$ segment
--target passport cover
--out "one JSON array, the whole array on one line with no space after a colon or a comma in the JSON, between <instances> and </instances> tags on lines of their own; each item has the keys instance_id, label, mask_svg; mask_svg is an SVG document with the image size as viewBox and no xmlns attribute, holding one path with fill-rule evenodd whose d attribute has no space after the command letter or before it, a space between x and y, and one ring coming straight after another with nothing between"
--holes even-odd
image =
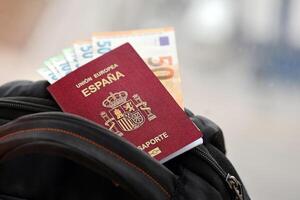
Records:
<instances>
[{"instance_id":1,"label":"passport cover","mask_svg":"<svg viewBox=\"0 0 300 200\"><path fill-rule=\"evenodd\" d=\"M161 162L164 162L202 143L202 133L187 116L184 112L132 47L129 43L123 45L84 65L47 88L49 91L63 110L63 111L79 115L91 120L103 126L137 146L137 148L146 152Z\"/></svg>"}]
</instances>

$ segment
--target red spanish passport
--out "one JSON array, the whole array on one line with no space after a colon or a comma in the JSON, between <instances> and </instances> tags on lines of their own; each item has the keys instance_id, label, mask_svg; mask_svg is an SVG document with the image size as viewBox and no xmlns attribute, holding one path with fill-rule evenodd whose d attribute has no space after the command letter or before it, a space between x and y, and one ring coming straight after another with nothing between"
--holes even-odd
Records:
<instances>
[{"instance_id":1,"label":"red spanish passport","mask_svg":"<svg viewBox=\"0 0 300 200\"><path fill-rule=\"evenodd\" d=\"M129 43L127 43L119 47L88 63L48 87L48 89L63 111L79 115L91 120L103 126L132 143L139 149L147 153L158 160L162 163L202 143L202 133L192 122L144 62Z\"/></svg>"}]
</instances>

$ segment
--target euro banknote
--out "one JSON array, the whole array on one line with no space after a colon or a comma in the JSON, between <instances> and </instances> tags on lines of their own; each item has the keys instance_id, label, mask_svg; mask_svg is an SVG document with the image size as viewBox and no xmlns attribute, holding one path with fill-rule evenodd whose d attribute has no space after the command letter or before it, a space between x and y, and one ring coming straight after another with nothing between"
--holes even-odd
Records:
<instances>
[{"instance_id":1,"label":"euro banknote","mask_svg":"<svg viewBox=\"0 0 300 200\"><path fill-rule=\"evenodd\" d=\"M51 83L57 81L50 77L56 77L56 79L60 79L72 71L73 71L92 60L127 42L131 44L158 78L181 107L183 107L183 102L181 86L181 82L177 52L175 34L174 29L170 27L165 28L151 29L146 29L114 32L94 33L92 36L91 40L79 40L73 43L73 46L62 50L63 54L52 57L44 62L44 66L38 69L38 72ZM53 75L45 75L50 73L43 67L46 66L48 70L53 71Z\"/></svg>"},{"instance_id":2,"label":"euro banknote","mask_svg":"<svg viewBox=\"0 0 300 200\"><path fill-rule=\"evenodd\" d=\"M73 72L75 70L79 67L79 64L77 60L77 57L73 48L69 47L70 48L66 48L62 50L62 52L66 60L69 64Z\"/></svg>"},{"instance_id":3,"label":"euro banknote","mask_svg":"<svg viewBox=\"0 0 300 200\"><path fill-rule=\"evenodd\" d=\"M57 67L54 65L53 64L50 60L49 58L48 60L44 61L44 65L48 67L55 75L58 79L62 78L63 77L61 73L59 72L58 67Z\"/></svg>"},{"instance_id":4,"label":"euro banknote","mask_svg":"<svg viewBox=\"0 0 300 200\"><path fill-rule=\"evenodd\" d=\"M59 74L63 77L73 71L72 70L72 69L68 62L65 58L64 55L61 54L50 58L49 60L52 64L53 65L54 65L59 72Z\"/></svg>"},{"instance_id":5,"label":"euro banknote","mask_svg":"<svg viewBox=\"0 0 300 200\"><path fill-rule=\"evenodd\" d=\"M87 63L93 59L93 49L92 42L89 40L79 40L81 41L76 41L73 45L74 50L76 55L79 66L81 66Z\"/></svg>"},{"instance_id":6,"label":"euro banknote","mask_svg":"<svg viewBox=\"0 0 300 200\"><path fill-rule=\"evenodd\" d=\"M92 35L93 53L94 58L95 58L127 42L128 42L138 51L137 47L162 46L167 46L171 47L176 48L175 43L176 45L175 38L174 30L171 26L166 28L150 29L145 29L125 31L111 32L95 33Z\"/></svg>"},{"instance_id":7,"label":"euro banknote","mask_svg":"<svg viewBox=\"0 0 300 200\"><path fill-rule=\"evenodd\" d=\"M143 59L150 68L156 75L167 89L179 105L183 106L183 100L182 96L181 83L175 37L174 28L161 28L159 29L153 29L139 30L127 31L115 32L97 33L93 34L92 38L93 50L93 54L94 58L98 57L111 50L127 42L131 44Z\"/></svg>"},{"instance_id":8,"label":"euro banknote","mask_svg":"<svg viewBox=\"0 0 300 200\"><path fill-rule=\"evenodd\" d=\"M39 68L38 68L37 72L43 77L51 84L55 83L58 79L58 77L45 65L43 66L42 66Z\"/></svg>"}]
</instances>

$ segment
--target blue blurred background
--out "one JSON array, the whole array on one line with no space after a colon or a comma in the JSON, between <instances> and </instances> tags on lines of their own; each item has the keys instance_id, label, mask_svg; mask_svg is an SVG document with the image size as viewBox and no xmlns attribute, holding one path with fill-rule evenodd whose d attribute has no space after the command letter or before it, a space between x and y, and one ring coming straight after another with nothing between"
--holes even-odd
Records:
<instances>
[{"instance_id":1,"label":"blue blurred background","mask_svg":"<svg viewBox=\"0 0 300 200\"><path fill-rule=\"evenodd\" d=\"M300 126L300 11L300 1L294 0L137 0L88 0L82 1L68 0L0 0L0 84L11 80L22 79L36 80L41 78L35 71L46 58L56 54L63 48L69 46L74 40L90 38L92 32L110 31L171 26L176 28L177 44L182 77L185 106L197 113L208 117L221 126L225 134L228 155L239 172L253 199L267 200L280 199L300 200L298 168L300 168L300 138L299 134Z\"/></svg>"}]
</instances>

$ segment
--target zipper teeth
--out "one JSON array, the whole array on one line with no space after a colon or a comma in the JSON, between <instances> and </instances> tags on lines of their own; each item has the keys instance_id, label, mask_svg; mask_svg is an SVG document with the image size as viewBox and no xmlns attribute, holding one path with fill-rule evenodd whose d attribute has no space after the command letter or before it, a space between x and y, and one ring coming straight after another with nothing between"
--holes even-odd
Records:
<instances>
[{"instance_id":1,"label":"zipper teeth","mask_svg":"<svg viewBox=\"0 0 300 200\"><path fill-rule=\"evenodd\" d=\"M240 185L241 189L241 190L237 192L242 192L240 193L242 194L236 192L235 188L231 188L233 187L231 183L229 181L228 183L228 178L230 175L230 174L225 172L221 166L212 158L211 159L210 155L203 151L197 147L193 149L196 153L209 163L216 171L219 175L223 177L228 186L235 196L235 199L239 200L243 200L243 192L242 187L243 187L241 183L237 180L237 183Z\"/></svg>"},{"instance_id":2,"label":"zipper teeth","mask_svg":"<svg viewBox=\"0 0 300 200\"><path fill-rule=\"evenodd\" d=\"M226 180L227 176L227 174L219 164L207 153L202 150L198 147L194 148L193 150L211 165L219 174L220 175ZM195 121L196 119L196 125L198 120L198 122L200 121L198 117L194 117Z\"/></svg>"},{"instance_id":3,"label":"zipper teeth","mask_svg":"<svg viewBox=\"0 0 300 200\"><path fill-rule=\"evenodd\" d=\"M219 174L220 175L224 178L226 179L227 178L227 174L216 161L211 158L210 157L206 152L204 152L198 148L196 148L193 150L199 154L197 155L199 155L207 161Z\"/></svg>"},{"instance_id":4,"label":"zipper teeth","mask_svg":"<svg viewBox=\"0 0 300 200\"><path fill-rule=\"evenodd\" d=\"M10 107L12 108L23 109L33 111L49 111L54 110L52 111L58 110L53 108L46 106L48 107L44 106L32 105L27 105L19 103L7 102L0 102L0 106Z\"/></svg>"},{"instance_id":5,"label":"zipper teeth","mask_svg":"<svg viewBox=\"0 0 300 200\"><path fill-rule=\"evenodd\" d=\"M0 97L0 101L4 101L7 102L5 101L16 102L22 102L37 103L36 101L44 103L43 104L43 105L47 106L52 106L54 105L54 101L49 99L47 99L36 97L21 97L23 96L19 97L18 96L16 97ZM44 102L45 103L47 104L45 105Z\"/></svg>"},{"instance_id":6,"label":"zipper teeth","mask_svg":"<svg viewBox=\"0 0 300 200\"><path fill-rule=\"evenodd\" d=\"M113 133L107 130L107 129L100 126L95 122L88 120L80 116L74 115L66 117L66 115L70 115L69 114L61 112L49 112L47 113L41 113L28 117L32 120L33 119L56 119L54 120L60 119L63 121L67 121L71 123L78 124L84 126L88 128L92 128L93 131L104 131L111 134ZM27 120L27 117L23 117L23 120ZM88 127L87 125L88 122Z\"/></svg>"}]
</instances>

